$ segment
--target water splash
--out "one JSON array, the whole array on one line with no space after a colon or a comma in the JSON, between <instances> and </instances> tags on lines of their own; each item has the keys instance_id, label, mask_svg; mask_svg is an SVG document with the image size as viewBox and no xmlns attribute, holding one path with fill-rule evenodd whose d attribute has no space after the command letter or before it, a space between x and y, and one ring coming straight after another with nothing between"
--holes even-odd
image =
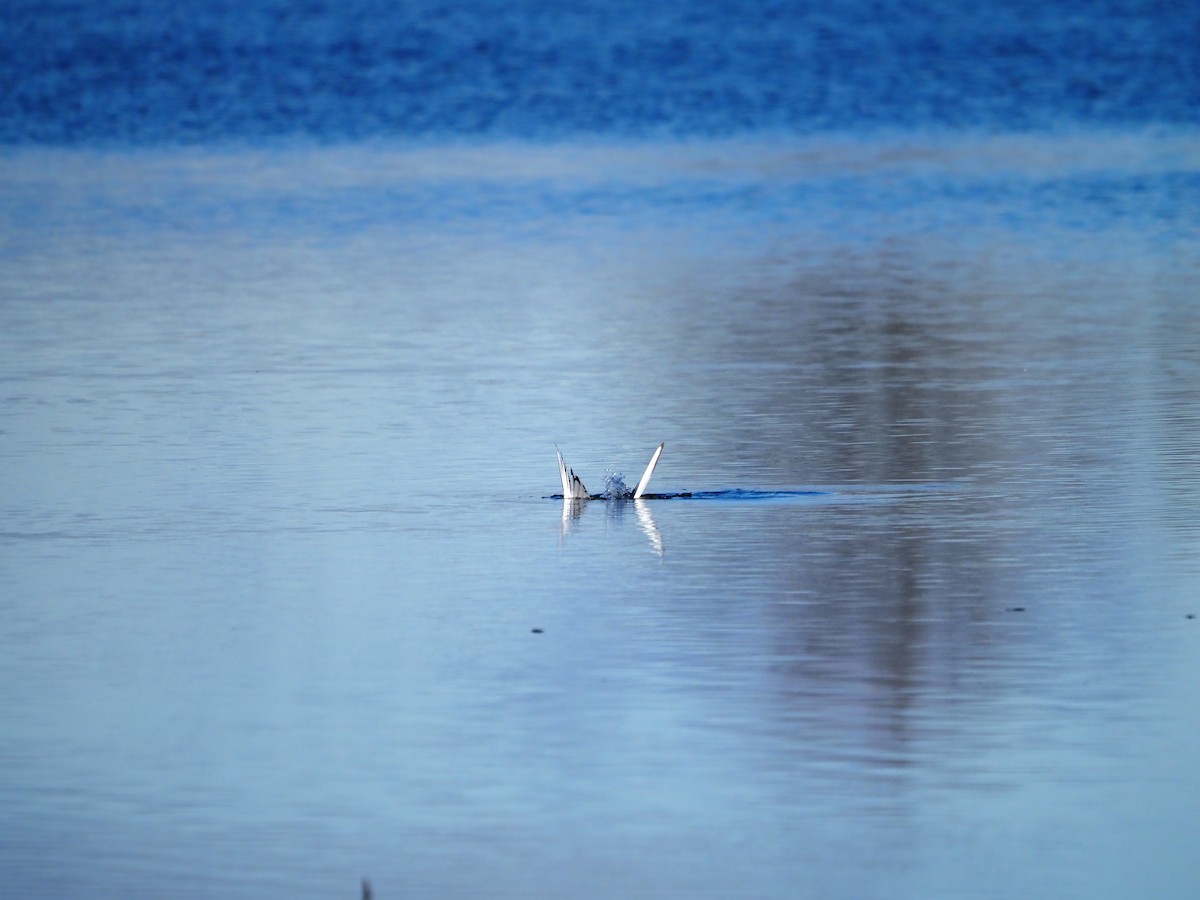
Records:
<instances>
[{"instance_id":1,"label":"water splash","mask_svg":"<svg viewBox=\"0 0 1200 900\"><path fill-rule=\"evenodd\" d=\"M609 500L624 500L632 498L633 492L625 483L623 479L623 473L607 470L604 476L604 489L602 496Z\"/></svg>"}]
</instances>

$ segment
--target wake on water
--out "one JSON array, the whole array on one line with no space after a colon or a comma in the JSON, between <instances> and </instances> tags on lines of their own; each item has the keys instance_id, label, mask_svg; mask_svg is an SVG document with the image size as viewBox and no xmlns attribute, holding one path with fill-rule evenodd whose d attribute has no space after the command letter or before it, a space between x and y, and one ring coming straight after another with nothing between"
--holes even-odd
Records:
<instances>
[{"instance_id":1,"label":"wake on water","mask_svg":"<svg viewBox=\"0 0 1200 900\"><path fill-rule=\"evenodd\" d=\"M761 491L741 489L729 489L725 490L691 491L660 493L644 493L640 499L760 499L808 496L817 496L827 493L822 491ZM604 491L589 498L611 501L626 501L634 499L634 490L624 483L623 473L610 470L604 474ZM562 500L562 494L554 496Z\"/></svg>"},{"instance_id":2,"label":"wake on water","mask_svg":"<svg viewBox=\"0 0 1200 900\"><path fill-rule=\"evenodd\" d=\"M663 493L645 493L637 500L679 500L684 499L703 500L781 501L818 497L832 496L834 492L826 490L760 490L737 488L733 489L669 492ZM624 502L633 500L633 491L626 486L621 474L605 475L605 491L599 494L592 495L586 499ZM564 500L564 496L561 492L546 496L546 499Z\"/></svg>"},{"instance_id":3,"label":"wake on water","mask_svg":"<svg viewBox=\"0 0 1200 900\"><path fill-rule=\"evenodd\" d=\"M849 501L877 500L894 498L899 493L907 493L938 487L934 485L879 486L844 489L783 489L763 490L742 488L661 493L651 493L644 490L655 468L665 445L661 443L652 457L639 485L642 494L626 485L622 473L610 468L605 472L603 493L590 494L572 468L568 469L560 452L556 451L564 493L548 495L550 499L577 501L581 503L587 500L625 501L685 499L719 501L785 502L819 498L831 498ZM569 496L564 491L573 488L575 492Z\"/></svg>"}]
</instances>

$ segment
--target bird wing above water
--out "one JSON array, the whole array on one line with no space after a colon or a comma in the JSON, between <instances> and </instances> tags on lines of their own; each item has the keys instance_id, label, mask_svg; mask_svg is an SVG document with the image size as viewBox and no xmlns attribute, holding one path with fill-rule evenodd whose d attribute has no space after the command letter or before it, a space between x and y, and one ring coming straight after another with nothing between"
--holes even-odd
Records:
<instances>
[{"instance_id":1,"label":"bird wing above water","mask_svg":"<svg viewBox=\"0 0 1200 900\"><path fill-rule=\"evenodd\" d=\"M559 450L556 445L556 452L564 499L588 499L590 495L580 478L573 471L568 469Z\"/></svg>"},{"instance_id":2,"label":"bird wing above water","mask_svg":"<svg viewBox=\"0 0 1200 900\"><path fill-rule=\"evenodd\" d=\"M634 499L638 499L642 497L646 490L664 448L666 442L662 442L654 452L634 492Z\"/></svg>"}]
</instances>

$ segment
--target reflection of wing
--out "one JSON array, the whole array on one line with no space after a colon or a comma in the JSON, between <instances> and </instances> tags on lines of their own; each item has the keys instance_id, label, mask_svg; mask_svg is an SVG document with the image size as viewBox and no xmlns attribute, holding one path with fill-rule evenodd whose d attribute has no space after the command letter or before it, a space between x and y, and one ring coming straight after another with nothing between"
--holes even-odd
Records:
<instances>
[{"instance_id":1,"label":"reflection of wing","mask_svg":"<svg viewBox=\"0 0 1200 900\"><path fill-rule=\"evenodd\" d=\"M658 462L666 442L660 444L653 454L651 459L638 484L634 494L634 499L640 498L647 488L655 468ZM560 469L562 464L560 456Z\"/></svg>"},{"instance_id":2,"label":"reflection of wing","mask_svg":"<svg viewBox=\"0 0 1200 900\"><path fill-rule=\"evenodd\" d=\"M652 549L659 557L664 557L664 545L661 535L645 501L634 501L634 506L639 526L648 539Z\"/></svg>"},{"instance_id":3,"label":"reflection of wing","mask_svg":"<svg viewBox=\"0 0 1200 900\"><path fill-rule=\"evenodd\" d=\"M581 499L574 499L564 498L563 503L562 519L560 527L560 539L566 538L573 530L584 511L587 504Z\"/></svg>"},{"instance_id":4,"label":"reflection of wing","mask_svg":"<svg viewBox=\"0 0 1200 900\"><path fill-rule=\"evenodd\" d=\"M568 470L559 450L556 445L556 452L564 499L587 499L590 495L581 480L572 470Z\"/></svg>"}]
</instances>

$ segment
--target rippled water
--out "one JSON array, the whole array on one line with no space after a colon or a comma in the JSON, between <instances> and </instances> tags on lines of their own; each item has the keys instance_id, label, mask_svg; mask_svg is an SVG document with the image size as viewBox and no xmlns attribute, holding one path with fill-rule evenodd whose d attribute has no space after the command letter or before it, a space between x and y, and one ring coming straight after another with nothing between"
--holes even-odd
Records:
<instances>
[{"instance_id":1,"label":"rippled water","mask_svg":"<svg viewBox=\"0 0 1200 900\"><path fill-rule=\"evenodd\" d=\"M410 147L9 152L4 161L0 325L0 892L8 896L354 896L366 876L379 896L1188 896L1195 885L1200 708L1200 348L1197 141L1189 133L1084 133L1077 137L814 139L781 143ZM611 469L632 481L664 439L654 490L763 492L563 509L554 444L592 487Z\"/></svg>"}]
</instances>

